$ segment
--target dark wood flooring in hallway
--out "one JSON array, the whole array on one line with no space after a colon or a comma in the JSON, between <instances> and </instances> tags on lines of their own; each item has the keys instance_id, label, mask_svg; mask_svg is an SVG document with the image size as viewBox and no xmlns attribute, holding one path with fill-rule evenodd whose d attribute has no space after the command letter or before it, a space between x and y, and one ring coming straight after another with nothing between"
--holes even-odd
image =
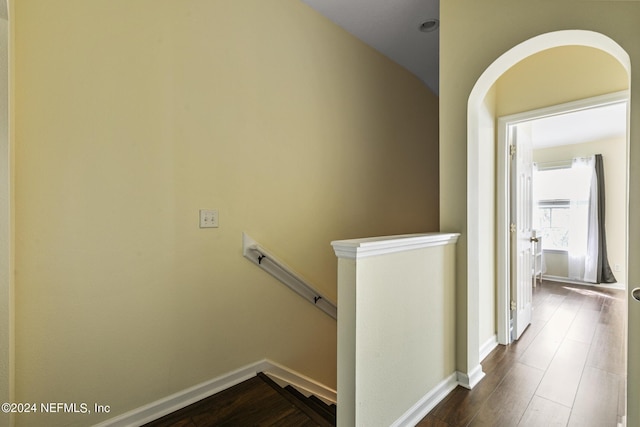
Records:
<instances>
[{"instance_id":1,"label":"dark wood flooring in hallway","mask_svg":"<svg viewBox=\"0 0 640 427\"><path fill-rule=\"evenodd\" d=\"M419 423L418 427L497 426L501 427L524 426L616 427L625 411L626 375L626 308L625 293L621 291L545 281L534 289L534 307L532 323L517 342L508 346L498 346L481 364L486 375L472 391L458 386Z\"/></svg>"}]
</instances>

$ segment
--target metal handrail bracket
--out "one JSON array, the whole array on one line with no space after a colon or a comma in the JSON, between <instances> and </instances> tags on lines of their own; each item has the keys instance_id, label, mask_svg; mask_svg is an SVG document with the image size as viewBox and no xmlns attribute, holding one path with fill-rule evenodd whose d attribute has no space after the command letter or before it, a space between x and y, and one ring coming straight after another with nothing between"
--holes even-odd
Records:
<instances>
[{"instance_id":1,"label":"metal handrail bracket","mask_svg":"<svg viewBox=\"0 0 640 427\"><path fill-rule=\"evenodd\" d=\"M298 294L333 318L337 320L337 305L319 292L300 275L259 244L245 233L243 233L243 256L274 277Z\"/></svg>"}]
</instances>

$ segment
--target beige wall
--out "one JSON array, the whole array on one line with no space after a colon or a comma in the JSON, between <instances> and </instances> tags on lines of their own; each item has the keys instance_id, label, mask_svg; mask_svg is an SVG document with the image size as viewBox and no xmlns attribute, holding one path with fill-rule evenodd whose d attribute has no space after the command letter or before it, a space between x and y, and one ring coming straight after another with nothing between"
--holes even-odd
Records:
<instances>
[{"instance_id":1,"label":"beige wall","mask_svg":"<svg viewBox=\"0 0 640 427\"><path fill-rule=\"evenodd\" d=\"M497 83L497 116L503 116L518 113L628 89L628 77L626 71L614 57L598 49L584 46L564 46L546 50L524 59L504 73Z\"/></svg>"},{"instance_id":2,"label":"beige wall","mask_svg":"<svg viewBox=\"0 0 640 427\"><path fill-rule=\"evenodd\" d=\"M626 285L626 205L626 196L627 192L626 183L626 138L616 138L612 139L534 150L534 160L541 163L546 162L571 159L575 157L582 157L602 153L605 173L605 188L606 204L605 227L607 239L608 260L613 270L616 264L620 266L620 271L613 271L619 285ZM545 254L548 268L547 274L568 277L568 273L565 254L565 262L549 262L549 258L563 254ZM564 267L564 271L559 268Z\"/></svg>"},{"instance_id":3,"label":"beige wall","mask_svg":"<svg viewBox=\"0 0 640 427\"><path fill-rule=\"evenodd\" d=\"M448 245L362 259L359 263L357 299L355 309L357 313L356 366L356 426L383 426L390 425L424 397L427 392L433 389L455 372L454 307L455 289L454 285L455 245Z\"/></svg>"},{"instance_id":4,"label":"beige wall","mask_svg":"<svg viewBox=\"0 0 640 427\"><path fill-rule=\"evenodd\" d=\"M429 236L413 236L396 240L391 248L385 248L383 240L334 242L334 246L343 254L339 260L340 319L338 413L338 426L367 426L410 425L411 420L416 417L414 405L424 401L425 395L442 393L443 383L455 385L455 237L436 234ZM367 246L375 248L376 255L366 255ZM354 248L350 256L345 256L344 251Z\"/></svg>"},{"instance_id":5,"label":"beige wall","mask_svg":"<svg viewBox=\"0 0 640 427\"><path fill-rule=\"evenodd\" d=\"M474 341L467 333L473 320L468 318L467 313L473 313L473 287L467 287L467 243L466 239L467 207L466 157L467 145L467 109L469 96L476 82L485 70L505 52L526 40L544 33L568 29L580 29L596 31L613 39L628 53L633 64L640 62L640 45L636 42L640 37L640 2L515 2L508 0L490 0L479 2L464 0L454 0L441 3L441 21L448 24L441 27L440 50L440 144L441 188L440 221L442 230L463 232L458 249L458 291L457 336L459 369L467 369L471 350L467 344ZM640 335L635 325L640 325L640 309L630 303L629 336L629 425L640 424L640 367L633 361L640 360ZM634 154L634 149L640 142L640 119L634 113L640 106L640 73L633 73L631 77L631 165L630 188L640 186L640 156ZM640 195L630 193L630 236L638 235L640 228ZM629 268L629 286L640 283L640 264L632 262ZM637 259L640 254L640 242L630 239L629 260Z\"/></svg>"},{"instance_id":6,"label":"beige wall","mask_svg":"<svg viewBox=\"0 0 640 427\"><path fill-rule=\"evenodd\" d=\"M438 228L437 98L414 77L358 41L297 0L266 2L119 0L36 0L12 2L15 32L15 65L16 319L16 388L18 401L95 402L112 405L111 417L266 357L333 387L336 381L336 323L244 259L241 254L241 234L244 230L332 297L336 296L336 261L328 242L335 239L434 230ZM98 418L57 414L20 416L17 425L58 425L94 423ZM219 208L220 229L198 229L200 208Z\"/></svg>"},{"instance_id":7,"label":"beige wall","mask_svg":"<svg viewBox=\"0 0 640 427\"><path fill-rule=\"evenodd\" d=\"M0 402L13 402L13 358L14 348L13 341L14 337L13 330L14 325L13 300L14 290L12 280L12 261L10 256L12 243L11 228L11 193L9 177L11 168L11 158L9 148L8 119L8 23L6 19L0 19ZM0 413L0 425L9 425L10 414ZM0 0L0 11L3 6Z\"/></svg>"}]
</instances>

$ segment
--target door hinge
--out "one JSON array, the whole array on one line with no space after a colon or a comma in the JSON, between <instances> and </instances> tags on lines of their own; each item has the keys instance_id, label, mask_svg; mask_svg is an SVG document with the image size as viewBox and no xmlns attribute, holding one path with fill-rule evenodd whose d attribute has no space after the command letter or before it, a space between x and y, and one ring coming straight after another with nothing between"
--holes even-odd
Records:
<instances>
[{"instance_id":1,"label":"door hinge","mask_svg":"<svg viewBox=\"0 0 640 427\"><path fill-rule=\"evenodd\" d=\"M509 149L510 156L513 158L514 155L515 157L516 151L516 145L514 144L510 144Z\"/></svg>"},{"instance_id":2,"label":"door hinge","mask_svg":"<svg viewBox=\"0 0 640 427\"><path fill-rule=\"evenodd\" d=\"M510 232L513 233L517 231L516 226L516 224L515 223L511 223L510 226Z\"/></svg>"},{"instance_id":3,"label":"door hinge","mask_svg":"<svg viewBox=\"0 0 640 427\"><path fill-rule=\"evenodd\" d=\"M510 309L512 310L516 310L517 306L516 302L512 300L510 304Z\"/></svg>"}]
</instances>

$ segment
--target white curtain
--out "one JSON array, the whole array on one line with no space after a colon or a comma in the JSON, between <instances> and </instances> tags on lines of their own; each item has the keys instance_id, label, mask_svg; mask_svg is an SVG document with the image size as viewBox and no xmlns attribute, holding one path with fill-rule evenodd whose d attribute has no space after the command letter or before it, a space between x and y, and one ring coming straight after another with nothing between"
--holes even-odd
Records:
<instances>
[{"instance_id":1,"label":"white curtain","mask_svg":"<svg viewBox=\"0 0 640 427\"><path fill-rule=\"evenodd\" d=\"M540 194L540 182L544 175L541 175L539 167L537 163L533 163L532 195L533 199L534 215L533 217L534 221L535 232L540 233L542 228L540 223L540 219L536 213L536 207L539 206L540 201L542 198ZM544 251L542 251L541 262L540 267L542 274L546 273L546 261Z\"/></svg>"},{"instance_id":2,"label":"white curtain","mask_svg":"<svg viewBox=\"0 0 640 427\"><path fill-rule=\"evenodd\" d=\"M597 218L597 187L595 171L595 155L590 157L573 159L572 166L572 192L570 201L571 205L571 222L569 232L569 275L571 279L595 283L597 278L598 229Z\"/></svg>"}]
</instances>

